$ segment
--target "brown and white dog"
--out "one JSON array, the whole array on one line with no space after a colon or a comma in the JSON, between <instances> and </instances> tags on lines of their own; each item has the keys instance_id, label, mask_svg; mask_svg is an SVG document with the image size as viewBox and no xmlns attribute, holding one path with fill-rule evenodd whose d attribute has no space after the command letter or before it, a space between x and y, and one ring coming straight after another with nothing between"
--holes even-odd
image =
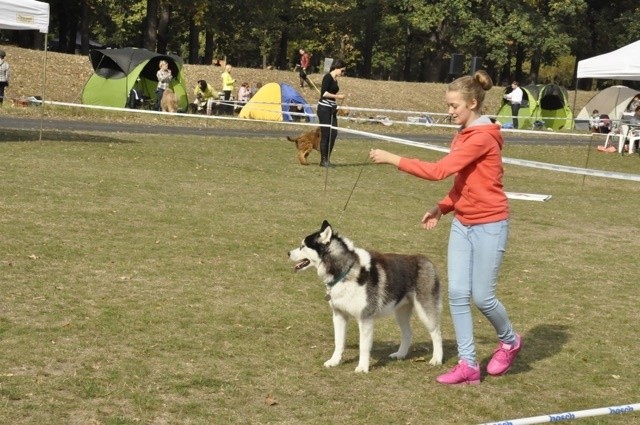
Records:
<instances>
[{"instance_id":1,"label":"brown and white dog","mask_svg":"<svg viewBox=\"0 0 640 425\"><path fill-rule=\"evenodd\" d=\"M169 112L176 113L178 110L178 102L175 93L172 89L168 88L164 90L164 92L161 101L161 108L163 112Z\"/></svg>"},{"instance_id":2,"label":"brown and white dog","mask_svg":"<svg viewBox=\"0 0 640 425\"><path fill-rule=\"evenodd\" d=\"M355 372L368 372L370 355L372 349L375 319L394 313L401 332L401 341L398 350L389 357L402 360L409 352L412 336L410 324L413 311L430 333L433 346L433 354L429 364L441 365L443 357L442 340L440 327L442 306L440 282L433 263L423 255L386 254L355 247L353 242L335 232L325 219L320 230L305 237L299 247L288 252L289 259L296 262L294 272L316 267L318 275L325 286L326 296L333 313L335 349L331 358L323 364L327 368L337 366L341 361L346 339L348 319L352 317L357 320L359 328L359 362Z\"/></svg>"},{"instance_id":3,"label":"brown and white dog","mask_svg":"<svg viewBox=\"0 0 640 425\"><path fill-rule=\"evenodd\" d=\"M295 138L287 136L287 139L295 143L298 151L298 158L301 165L309 165L307 158L311 151L315 149L316 151L320 152L320 145L321 133L320 126L314 130L303 134Z\"/></svg>"}]
</instances>

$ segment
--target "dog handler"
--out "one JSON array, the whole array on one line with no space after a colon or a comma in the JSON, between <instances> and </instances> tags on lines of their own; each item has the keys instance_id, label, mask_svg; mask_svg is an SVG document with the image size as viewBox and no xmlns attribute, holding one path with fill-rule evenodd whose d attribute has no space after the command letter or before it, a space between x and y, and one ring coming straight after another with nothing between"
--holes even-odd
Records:
<instances>
[{"instance_id":1,"label":"dog handler","mask_svg":"<svg viewBox=\"0 0 640 425\"><path fill-rule=\"evenodd\" d=\"M317 113L321 129L321 167L332 167L330 160L330 155L333 149L337 135L337 105L336 100L342 100L346 96L343 94L338 94L339 88L337 78L342 75L346 67L345 63L341 59L337 59L332 62L329 72L323 77L320 91L321 95L317 108Z\"/></svg>"},{"instance_id":2,"label":"dog handler","mask_svg":"<svg viewBox=\"0 0 640 425\"><path fill-rule=\"evenodd\" d=\"M370 158L374 163L395 165L398 169L427 180L438 181L455 174L454 184L448 194L421 218L422 228L429 230L434 228L443 214L454 212L448 246L448 292L450 309L457 342L459 361L452 370L437 377L437 382L444 384L478 384L482 378L475 350L471 300L495 328L499 344L487 366L487 374L502 375L508 371L522 346L521 336L515 333L505 308L496 296L497 277L506 247L509 223L509 206L502 182L503 172L501 151L503 143L499 125L491 123L489 118L480 114L486 92L494 85L486 71L480 70L473 75L458 78L449 85L445 97L452 120L461 126L453 139L450 152L437 162L432 163L406 158L378 149L370 150Z\"/></svg>"}]
</instances>

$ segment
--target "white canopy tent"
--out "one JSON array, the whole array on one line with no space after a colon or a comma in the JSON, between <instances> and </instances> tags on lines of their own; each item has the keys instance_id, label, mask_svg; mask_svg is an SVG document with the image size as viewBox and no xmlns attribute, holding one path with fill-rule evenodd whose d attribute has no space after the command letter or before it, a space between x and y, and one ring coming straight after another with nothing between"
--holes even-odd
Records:
<instances>
[{"instance_id":1,"label":"white canopy tent","mask_svg":"<svg viewBox=\"0 0 640 425\"><path fill-rule=\"evenodd\" d=\"M32 0L0 0L0 29L19 30L36 30L47 35L48 31L50 11L48 3Z\"/></svg>"},{"instance_id":2,"label":"white canopy tent","mask_svg":"<svg viewBox=\"0 0 640 425\"><path fill-rule=\"evenodd\" d=\"M632 43L611 52L579 61L577 66L576 79L573 110L575 114L575 104L577 97L578 79L585 78L640 81L640 40ZM577 127L577 121L573 127Z\"/></svg>"},{"instance_id":3,"label":"white canopy tent","mask_svg":"<svg viewBox=\"0 0 640 425\"><path fill-rule=\"evenodd\" d=\"M0 29L17 30L35 30L45 34L44 50L43 71L42 97L43 107L41 111L41 117L40 140L42 139L42 132L44 112L44 105L46 81L47 39L50 17L50 4L33 0L0 0Z\"/></svg>"},{"instance_id":4,"label":"white canopy tent","mask_svg":"<svg viewBox=\"0 0 640 425\"><path fill-rule=\"evenodd\" d=\"M640 40L616 50L597 56L579 61L577 69L577 79L586 78L604 79L625 80L632 80L636 81L640 80Z\"/></svg>"}]
</instances>

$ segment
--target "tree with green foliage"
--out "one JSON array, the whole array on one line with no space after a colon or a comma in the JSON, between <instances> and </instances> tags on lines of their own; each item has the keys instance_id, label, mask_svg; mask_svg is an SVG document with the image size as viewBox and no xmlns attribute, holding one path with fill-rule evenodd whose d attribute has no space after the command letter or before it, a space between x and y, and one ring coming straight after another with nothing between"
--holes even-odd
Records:
<instances>
[{"instance_id":1,"label":"tree with green foliage","mask_svg":"<svg viewBox=\"0 0 640 425\"><path fill-rule=\"evenodd\" d=\"M325 58L343 58L349 65L349 73L357 77L413 81L447 81L450 58L455 52L463 55L467 66L473 57L482 57L484 67L497 82L515 79L524 83L537 82L544 67L544 78L567 82L569 63L615 49L640 38L640 7L637 0L619 0L614 8L598 0L491 0L390 0L276 0L259 2L247 0L49 0L51 7L51 30L59 40L56 51L88 53L90 38L112 47L143 47L153 51L179 54L189 63L211 64L217 59L225 59L237 66L288 68L294 66L299 48L304 48L311 53L312 66L318 69ZM15 31L1 31L0 35L10 42L29 47L38 41L35 36ZM76 34L80 34L80 47L76 42Z\"/></svg>"}]
</instances>

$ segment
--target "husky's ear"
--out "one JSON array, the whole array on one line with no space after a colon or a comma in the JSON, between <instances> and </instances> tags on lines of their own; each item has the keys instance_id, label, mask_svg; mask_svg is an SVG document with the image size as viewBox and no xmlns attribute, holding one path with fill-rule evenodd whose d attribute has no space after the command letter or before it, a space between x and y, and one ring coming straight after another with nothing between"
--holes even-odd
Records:
<instances>
[{"instance_id":1,"label":"husky's ear","mask_svg":"<svg viewBox=\"0 0 640 425\"><path fill-rule=\"evenodd\" d=\"M320 231L320 242L324 244L328 244L330 242L332 235L332 230L331 226L328 222L328 221L324 220Z\"/></svg>"}]
</instances>

